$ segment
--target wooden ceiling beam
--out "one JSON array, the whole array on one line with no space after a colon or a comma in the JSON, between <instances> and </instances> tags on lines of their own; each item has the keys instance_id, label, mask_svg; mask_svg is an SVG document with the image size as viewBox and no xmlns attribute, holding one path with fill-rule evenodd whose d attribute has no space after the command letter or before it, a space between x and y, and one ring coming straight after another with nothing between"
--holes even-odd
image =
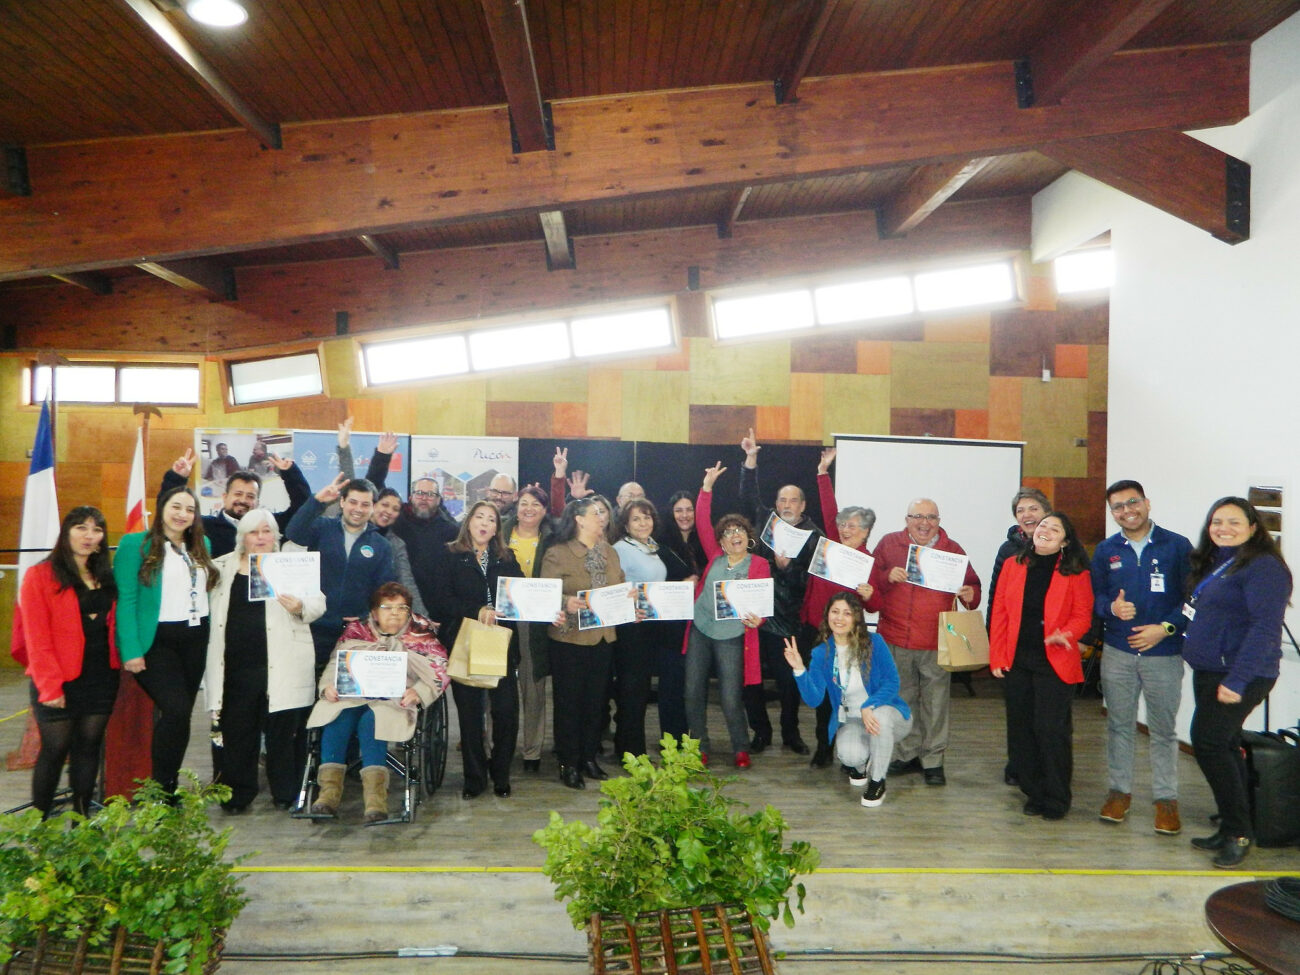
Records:
<instances>
[{"instance_id":1,"label":"wooden ceiling beam","mask_svg":"<svg viewBox=\"0 0 1300 975\"><path fill-rule=\"evenodd\" d=\"M542 97L531 42L525 0L481 0L497 65L508 100L516 154L555 148Z\"/></svg>"},{"instance_id":2,"label":"wooden ceiling beam","mask_svg":"<svg viewBox=\"0 0 1300 975\"><path fill-rule=\"evenodd\" d=\"M234 269L209 258L196 258L165 262L140 262L136 264L137 268L187 291L191 291L217 301L234 301L237 296Z\"/></svg>"},{"instance_id":3,"label":"wooden ceiling beam","mask_svg":"<svg viewBox=\"0 0 1300 975\"><path fill-rule=\"evenodd\" d=\"M735 226L752 191L753 187L745 186L737 190L731 194L717 222L717 232L720 239L730 239L733 235Z\"/></svg>"},{"instance_id":4,"label":"wooden ceiling beam","mask_svg":"<svg viewBox=\"0 0 1300 975\"><path fill-rule=\"evenodd\" d=\"M374 235L368 234L360 234L357 238L370 252L380 259L386 270L395 270L400 269L400 256L396 249Z\"/></svg>"},{"instance_id":5,"label":"wooden ceiling beam","mask_svg":"<svg viewBox=\"0 0 1300 975\"><path fill-rule=\"evenodd\" d=\"M545 239L547 270L572 270L576 265L573 241L567 231L563 211L543 211L538 215Z\"/></svg>"},{"instance_id":6,"label":"wooden ceiling beam","mask_svg":"<svg viewBox=\"0 0 1300 975\"><path fill-rule=\"evenodd\" d=\"M244 99L184 37L150 0L118 0L122 5L138 17L148 27L155 42L185 72L233 119L258 138L263 147L270 149L281 149L281 133L278 125L263 118Z\"/></svg>"},{"instance_id":7,"label":"wooden ceiling beam","mask_svg":"<svg viewBox=\"0 0 1300 975\"><path fill-rule=\"evenodd\" d=\"M773 105L764 84L578 99L554 103L559 152L510 155L500 151L505 109L474 109L285 127L288 151L266 154L233 131L29 147L26 154L38 197L8 199L0 210L0 279L135 264L142 254L157 262L366 233L388 233L439 222L554 210L684 191L724 190L817 176L1017 152L1051 142L1146 129L1207 127L1234 123L1249 114L1249 45L1239 44L1124 53L1110 59L1061 106L1021 112L1013 99L1012 62L807 79L798 108Z\"/></svg>"},{"instance_id":8,"label":"wooden ceiling beam","mask_svg":"<svg viewBox=\"0 0 1300 975\"><path fill-rule=\"evenodd\" d=\"M112 279L105 275L93 272L70 272L51 274L50 277L67 284L73 285L100 296L111 294L113 290Z\"/></svg>"},{"instance_id":9,"label":"wooden ceiling beam","mask_svg":"<svg viewBox=\"0 0 1300 975\"><path fill-rule=\"evenodd\" d=\"M795 48L789 69L776 79L774 83L776 102L781 105L798 101L798 89L809 68L813 56L821 40L838 0L815 0L814 7Z\"/></svg>"},{"instance_id":10,"label":"wooden ceiling beam","mask_svg":"<svg viewBox=\"0 0 1300 975\"><path fill-rule=\"evenodd\" d=\"M1026 60L1029 97L1021 99L1021 107L1057 105L1067 92L1119 50L1166 9L1173 0L1088 0L1075 6L1068 23L1044 37L1034 47Z\"/></svg>"},{"instance_id":11,"label":"wooden ceiling beam","mask_svg":"<svg viewBox=\"0 0 1300 975\"><path fill-rule=\"evenodd\" d=\"M877 227L882 239L906 234L924 220L996 157L980 157L970 160L930 164L915 169L900 189L877 209Z\"/></svg>"},{"instance_id":12,"label":"wooden ceiling beam","mask_svg":"<svg viewBox=\"0 0 1300 975\"><path fill-rule=\"evenodd\" d=\"M1171 130L1155 130L1057 142L1039 147L1041 153L1195 226L1230 244L1250 239L1250 165L1183 133Z\"/></svg>"}]
</instances>

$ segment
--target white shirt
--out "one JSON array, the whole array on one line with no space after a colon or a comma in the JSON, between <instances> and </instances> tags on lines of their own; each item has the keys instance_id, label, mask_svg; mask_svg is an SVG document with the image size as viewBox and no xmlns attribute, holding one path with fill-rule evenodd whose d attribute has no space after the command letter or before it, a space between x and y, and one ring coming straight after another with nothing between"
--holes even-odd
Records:
<instances>
[{"instance_id":1,"label":"white shirt","mask_svg":"<svg viewBox=\"0 0 1300 975\"><path fill-rule=\"evenodd\" d=\"M200 565L194 565L194 576L192 585L191 570L185 557L181 555L171 543L166 543L161 575L161 600L159 622L189 622L192 617L199 619L209 615L206 569Z\"/></svg>"}]
</instances>

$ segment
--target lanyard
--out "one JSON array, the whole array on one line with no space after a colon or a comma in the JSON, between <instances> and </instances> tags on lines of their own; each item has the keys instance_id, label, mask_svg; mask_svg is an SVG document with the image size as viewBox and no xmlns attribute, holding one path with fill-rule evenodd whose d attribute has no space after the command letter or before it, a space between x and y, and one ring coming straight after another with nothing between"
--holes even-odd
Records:
<instances>
[{"instance_id":1,"label":"lanyard","mask_svg":"<svg viewBox=\"0 0 1300 975\"><path fill-rule=\"evenodd\" d=\"M1200 582L1189 599L1189 605L1195 606L1198 598L1204 588L1210 583L1216 579L1235 563L1235 558L1226 561L1217 568Z\"/></svg>"},{"instance_id":2,"label":"lanyard","mask_svg":"<svg viewBox=\"0 0 1300 975\"><path fill-rule=\"evenodd\" d=\"M197 567L187 551L174 543L170 543L175 553L181 557L189 573L190 581L190 600L191 604L188 623L190 627L199 626L201 619L198 606L198 598Z\"/></svg>"}]
</instances>

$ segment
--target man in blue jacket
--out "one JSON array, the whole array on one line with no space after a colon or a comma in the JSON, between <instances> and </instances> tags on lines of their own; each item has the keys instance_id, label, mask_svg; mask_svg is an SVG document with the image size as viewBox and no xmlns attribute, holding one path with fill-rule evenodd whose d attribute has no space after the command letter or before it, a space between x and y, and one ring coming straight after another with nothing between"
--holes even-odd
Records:
<instances>
[{"instance_id":1,"label":"man in blue jacket","mask_svg":"<svg viewBox=\"0 0 1300 975\"><path fill-rule=\"evenodd\" d=\"M1107 504L1120 531L1097 545L1091 567L1096 614L1106 622L1101 671L1107 718L1108 793L1099 815L1103 821L1117 823L1126 819L1131 799L1135 735L1139 695L1145 700L1155 810L1153 827L1158 834L1176 835L1181 829L1177 800L1177 752L1176 718L1182 691L1183 665L1181 650L1186 619L1182 614L1191 545L1188 538L1154 525L1150 518L1150 504L1140 483L1123 479L1106 488Z\"/></svg>"},{"instance_id":2,"label":"man in blue jacket","mask_svg":"<svg viewBox=\"0 0 1300 975\"><path fill-rule=\"evenodd\" d=\"M320 554L321 589L326 598L326 612L311 625L318 673L323 669L348 619L363 618L368 614L371 593L383 583L396 580L391 548L386 538L369 520L374 506L376 490L368 480L341 475L303 504L289 523L285 534L290 541ZM321 513L335 500L339 500L340 516L324 518Z\"/></svg>"}]
</instances>

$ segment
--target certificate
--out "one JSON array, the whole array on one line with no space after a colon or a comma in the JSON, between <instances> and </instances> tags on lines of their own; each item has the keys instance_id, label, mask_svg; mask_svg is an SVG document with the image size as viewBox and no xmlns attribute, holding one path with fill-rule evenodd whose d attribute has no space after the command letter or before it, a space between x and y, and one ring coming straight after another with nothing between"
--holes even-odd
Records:
<instances>
[{"instance_id":1,"label":"certificate","mask_svg":"<svg viewBox=\"0 0 1300 975\"><path fill-rule=\"evenodd\" d=\"M646 582L636 584L635 608L642 612L642 620L688 620L694 617L694 584L690 582Z\"/></svg>"},{"instance_id":2,"label":"certificate","mask_svg":"<svg viewBox=\"0 0 1300 975\"><path fill-rule=\"evenodd\" d=\"M407 664L407 653L403 651L379 651L352 650L340 652L337 657L335 688L340 698L401 698L406 690Z\"/></svg>"},{"instance_id":3,"label":"certificate","mask_svg":"<svg viewBox=\"0 0 1300 975\"><path fill-rule=\"evenodd\" d=\"M715 620L725 620L740 619L749 615L772 617L774 591L772 578L762 579L719 580L714 583Z\"/></svg>"},{"instance_id":4,"label":"certificate","mask_svg":"<svg viewBox=\"0 0 1300 975\"><path fill-rule=\"evenodd\" d=\"M818 541L809 566L809 573L848 589L856 590L858 586L868 582L874 561L872 556L822 536Z\"/></svg>"},{"instance_id":5,"label":"certificate","mask_svg":"<svg viewBox=\"0 0 1300 975\"><path fill-rule=\"evenodd\" d=\"M772 512L761 534L761 539L777 555L789 558L797 558L813 531L798 529L779 518L776 513Z\"/></svg>"},{"instance_id":6,"label":"certificate","mask_svg":"<svg viewBox=\"0 0 1300 975\"><path fill-rule=\"evenodd\" d=\"M583 630L632 622L636 619L636 605L631 584L624 583L597 589L578 591L578 597L586 600L587 607L579 611L579 629Z\"/></svg>"},{"instance_id":7,"label":"certificate","mask_svg":"<svg viewBox=\"0 0 1300 975\"><path fill-rule=\"evenodd\" d=\"M290 552L256 553L250 555L249 600L262 601L273 599L282 594L303 598L320 591L320 557L318 552L296 551Z\"/></svg>"},{"instance_id":8,"label":"certificate","mask_svg":"<svg viewBox=\"0 0 1300 975\"><path fill-rule=\"evenodd\" d=\"M562 580L555 578L539 578L499 577L495 607L498 619L537 622L554 622L562 607Z\"/></svg>"},{"instance_id":9,"label":"certificate","mask_svg":"<svg viewBox=\"0 0 1300 975\"><path fill-rule=\"evenodd\" d=\"M909 548L906 570L908 582L934 590L955 593L965 585L965 576L969 558L963 554L947 552L924 546L912 544Z\"/></svg>"}]
</instances>

